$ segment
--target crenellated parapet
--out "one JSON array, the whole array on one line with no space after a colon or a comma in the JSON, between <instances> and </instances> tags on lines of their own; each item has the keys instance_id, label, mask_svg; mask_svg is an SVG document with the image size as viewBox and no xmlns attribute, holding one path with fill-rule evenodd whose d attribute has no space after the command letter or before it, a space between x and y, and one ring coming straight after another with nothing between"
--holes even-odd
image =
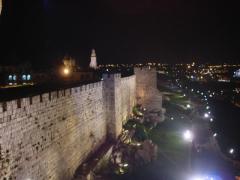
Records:
<instances>
[{"instance_id":1,"label":"crenellated parapet","mask_svg":"<svg viewBox=\"0 0 240 180\"><path fill-rule=\"evenodd\" d=\"M29 106L38 104L43 103L49 103L50 101L54 101L58 99L65 98L70 98L74 96L74 94L80 93L84 91L87 91L93 89L97 87L102 87L102 83L101 81L99 82L93 83L71 88L58 90L44 93L42 94L37 95L23 98L16 99L4 102L0 102L0 113L8 111L12 112L11 111L23 108L29 107Z\"/></svg>"},{"instance_id":2,"label":"crenellated parapet","mask_svg":"<svg viewBox=\"0 0 240 180\"><path fill-rule=\"evenodd\" d=\"M104 143L109 139L116 140L121 133L123 125L132 114L132 110L135 105L140 102L138 97L145 106L149 102L161 109L161 95L156 90L156 76L154 70L140 69L135 69L135 75L127 77L121 77L121 74L103 74L102 81L70 88L47 92L36 95L3 102L0 103L0 179L39 179L62 180L71 179L78 166L82 163ZM155 118L155 114L150 115ZM153 96L154 100L150 101Z\"/></svg>"}]
</instances>

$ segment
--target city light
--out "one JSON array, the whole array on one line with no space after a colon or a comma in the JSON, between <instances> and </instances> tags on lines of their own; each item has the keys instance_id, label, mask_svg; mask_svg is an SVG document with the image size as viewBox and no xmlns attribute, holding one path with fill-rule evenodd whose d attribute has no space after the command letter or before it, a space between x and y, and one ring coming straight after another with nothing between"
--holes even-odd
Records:
<instances>
[{"instance_id":1,"label":"city light","mask_svg":"<svg viewBox=\"0 0 240 180\"><path fill-rule=\"evenodd\" d=\"M193 138L193 135L191 131L190 130L186 130L185 132L184 130L183 136L184 140L190 142L192 142Z\"/></svg>"},{"instance_id":2,"label":"city light","mask_svg":"<svg viewBox=\"0 0 240 180\"><path fill-rule=\"evenodd\" d=\"M68 68L64 68L63 71L64 75L69 75L70 71Z\"/></svg>"},{"instance_id":3,"label":"city light","mask_svg":"<svg viewBox=\"0 0 240 180\"><path fill-rule=\"evenodd\" d=\"M186 105L187 108L191 108L191 105L189 104Z\"/></svg>"},{"instance_id":4,"label":"city light","mask_svg":"<svg viewBox=\"0 0 240 180\"><path fill-rule=\"evenodd\" d=\"M194 176L189 178L189 180L221 180L223 179L217 176L207 175L196 175Z\"/></svg>"},{"instance_id":5,"label":"city light","mask_svg":"<svg viewBox=\"0 0 240 180\"><path fill-rule=\"evenodd\" d=\"M205 118L209 118L209 114L207 113L205 113L204 116Z\"/></svg>"},{"instance_id":6,"label":"city light","mask_svg":"<svg viewBox=\"0 0 240 180\"><path fill-rule=\"evenodd\" d=\"M190 180L206 180L204 178L199 176L196 176L189 179Z\"/></svg>"},{"instance_id":7,"label":"city light","mask_svg":"<svg viewBox=\"0 0 240 180\"><path fill-rule=\"evenodd\" d=\"M210 122L213 122L213 118L210 118Z\"/></svg>"},{"instance_id":8,"label":"city light","mask_svg":"<svg viewBox=\"0 0 240 180\"><path fill-rule=\"evenodd\" d=\"M209 109L211 108L208 106L206 106L207 111Z\"/></svg>"},{"instance_id":9,"label":"city light","mask_svg":"<svg viewBox=\"0 0 240 180\"><path fill-rule=\"evenodd\" d=\"M230 154L233 154L234 153L234 149L232 147L229 151Z\"/></svg>"},{"instance_id":10,"label":"city light","mask_svg":"<svg viewBox=\"0 0 240 180\"><path fill-rule=\"evenodd\" d=\"M217 135L217 133L215 133L214 132L213 137L216 137Z\"/></svg>"}]
</instances>

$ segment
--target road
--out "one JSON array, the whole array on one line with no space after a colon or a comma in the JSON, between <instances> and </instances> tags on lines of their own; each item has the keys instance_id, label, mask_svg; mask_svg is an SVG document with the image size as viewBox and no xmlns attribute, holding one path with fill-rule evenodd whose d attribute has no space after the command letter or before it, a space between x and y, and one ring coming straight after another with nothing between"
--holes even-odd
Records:
<instances>
[{"instance_id":1,"label":"road","mask_svg":"<svg viewBox=\"0 0 240 180\"><path fill-rule=\"evenodd\" d=\"M234 169L231 162L224 158L213 136L213 132L211 132L209 122L210 124L210 121L200 117L197 115L195 115L192 122L195 135L195 139L194 144L199 146L202 147L199 153L196 148L193 148L192 153L192 169L194 173L214 174L219 176L224 180L229 180L234 179L235 175L234 174Z\"/></svg>"},{"instance_id":2,"label":"road","mask_svg":"<svg viewBox=\"0 0 240 180\"><path fill-rule=\"evenodd\" d=\"M210 123L209 118L204 118L202 113L206 105L197 101L193 98L189 97L191 100L191 105L193 108L192 112L187 115L186 114L183 109L182 111L178 110L177 112L178 116L182 117L191 124L190 127L194 133L194 140L192 144L192 150L190 154L191 156L191 174L208 175L214 175L218 177L222 180L234 180L235 178L234 172L234 168L231 162L226 158L224 156L221 152L213 136L214 133L210 131ZM180 106L180 103L175 105Z\"/></svg>"}]
</instances>

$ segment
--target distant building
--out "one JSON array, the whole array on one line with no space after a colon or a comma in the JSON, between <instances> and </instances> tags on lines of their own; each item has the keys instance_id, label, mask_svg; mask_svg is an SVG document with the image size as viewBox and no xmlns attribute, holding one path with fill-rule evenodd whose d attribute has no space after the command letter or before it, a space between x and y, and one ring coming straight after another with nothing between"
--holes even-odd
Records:
<instances>
[{"instance_id":1,"label":"distant building","mask_svg":"<svg viewBox=\"0 0 240 180\"><path fill-rule=\"evenodd\" d=\"M63 60L64 67L65 67L71 70L72 71L76 71L77 68L75 59L71 58L72 57L65 56Z\"/></svg>"},{"instance_id":2,"label":"distant building","mask_svg":"<svg viewBox=\"0 0 240 180\"><path fill-rule=\"evenodd\" d=\"M97 69L97 60L96 53L94 49L92 49L91 55L91 59L89 67L93 69Z\"/></svg>"},{"instance_id":3,"label":"distant building","mask_svg":"<svg viewBox=\"0 0 240 180\"><path fill-rule=\"evenodd\" d=\"M240 78L240 69L239 69L235 71L233 77L236 78Z\"/></svg>"}]
</instances>

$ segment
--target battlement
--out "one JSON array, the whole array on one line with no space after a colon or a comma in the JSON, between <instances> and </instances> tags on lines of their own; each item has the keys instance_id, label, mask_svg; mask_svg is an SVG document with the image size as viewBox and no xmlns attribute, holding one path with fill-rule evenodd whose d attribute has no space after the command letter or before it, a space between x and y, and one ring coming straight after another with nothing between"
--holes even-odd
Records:
<instances>
[{"instance_id":1,"label":"battlement","mask_svg":"<svg viewBox=\"0 0 240 180\"><path fill-rule=\"evenodd\" d=\"M155 81L156 73L150 73L155 70L142 69L144 70L136 69L136 75L121 78L121 74L103 74L103 80L98 82L55 90L40 93L33 88L34 95L7 101L0 102L0 163L6 163L0 169L0 179L45 179L60 180L71 179L76 169L89 155L95 151L105 142L107 138L116 139L121 134L123 125L132 113L132 109L136 104L136 95L140 95L143 91L142 99L144 103L148 98L148 94L153 92L148 90L156 87Z\"/></svg>"},{"instance_id":2,"label":"battlement","mask_svg":"<svg viewBox=\"0 0 240 180\"><path fill-rule=\"evenodd\" d=\"M41 103L48 103L51 101L53 101L60 98L64 98L74 96L74 94L77 94L78 92L87 91L94 88L102 86L102 82L100 81L101 82L97 82L84 85L77 87L52 91L45 93L33 96L21 98L13 100L0 102L0 113L8 111L13 111L17 109L24 108L29 106L34 105Z\"/></svg>"},{"instance_id":3,"label":"battlement","mask_svg":"<svg viewBox=\"0 0 240 180\"><path fill-rule=\"evenodd\" d=\"M121 74L120 73L116 73L114 74L103 74L102 76L103 80L110 79L120 79L121 78Z\"/></svg>"}]
</instances>

